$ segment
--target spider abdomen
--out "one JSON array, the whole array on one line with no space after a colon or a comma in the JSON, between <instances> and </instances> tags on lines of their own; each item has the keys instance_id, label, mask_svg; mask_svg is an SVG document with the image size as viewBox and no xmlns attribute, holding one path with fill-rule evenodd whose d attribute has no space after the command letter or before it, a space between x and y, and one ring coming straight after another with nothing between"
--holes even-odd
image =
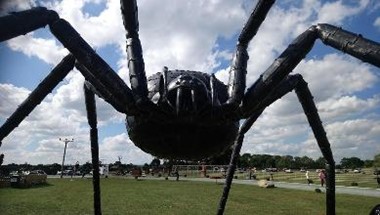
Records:
<instances>
[{"instance_id":1,"label":"spider abdomen","mask_svg":"<svg viewBox=\"0 0 380 215\"><path fill-rule=\"evenodd\" d=\"M138 147L144 151L160 158L192 160L198 160L220 154L229 148L233 143L238 131L239 126L238 122L213 123L204 121L182 122L179 120L158 121L154 120L147 120L139 117L127 116L128 132L130 138L134 143Z\"/></svg>"}]
</instances>

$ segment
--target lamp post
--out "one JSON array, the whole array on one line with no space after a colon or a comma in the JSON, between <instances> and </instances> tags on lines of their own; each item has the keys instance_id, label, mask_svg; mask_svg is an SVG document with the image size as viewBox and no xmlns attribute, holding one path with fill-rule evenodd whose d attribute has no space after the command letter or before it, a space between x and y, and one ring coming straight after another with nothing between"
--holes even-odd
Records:
<instances>
[{"instance_id":1,"label":"lamp post","mask_svg":"<svg viewBox=\"0 0 380 215\"><path fill-rule=\"evenodd\" d=\"M61 170L61 174L60 178L63 178L64 165L66 153L67 144L70 142L73 142L74 140L73 138L71 139L64 138L66 139L59 138L59 140L65 143L63 155L62 165Z\"/></svg>"}]
</instances>

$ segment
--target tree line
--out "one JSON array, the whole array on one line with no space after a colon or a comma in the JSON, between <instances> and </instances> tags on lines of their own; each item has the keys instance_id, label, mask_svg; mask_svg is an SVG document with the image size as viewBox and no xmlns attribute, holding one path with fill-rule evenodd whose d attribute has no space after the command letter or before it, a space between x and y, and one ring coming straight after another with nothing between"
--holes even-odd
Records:
<instances>
[{"instance_id":1,"label":"tree line","mask_svg":"<svg viewBox=\"0 0 380 215\"><path fill-rule=\"evenodd\" d=\"M238 163L238 168L250 168L255 167L258 169L273 168L282 169L286 168L295 169L321 169L325 167L325 161L323 157L320 157L315 160L309 157L305 156L300 157L298 156L284 155L254 154L245 153L245 154L239 156ZM113 163L108 164L110 171L123 173L131 170L137 167L141 168L144 170L169 167L173 165L200 165L204 164L211 165L229 165L230 150L229 152L219 156L205 160L199 161L169 160L163 160L163 163L159 158L154 158L150 163L146 163L142 165L128 164L123 164L120 159L119 159ZM0 175L8 175L10 172L22 170L26 171L37 170L43 170L49 175L53 175L62 169L61 165L56 163L52 164L43 164L33 165L26 163L22 164L18 164L10 163L12 164L0 165ZM371 167L380 168L380 154L375 155L373 160L362 160L357 157L345 157L341 159L340 163L336 165L336 169L346 169L367 168ZM75 168L82 172L90 172L92 169L92 165L89 161ZM64 165L65 170L74 168L74 165Z\"/></svg>"},{"instance_id":2,"label":"tree line","mask_svg":"<svg viewBox=\"0 0 380 215\"><path fill-rule=\"evenodd\" d=\"M285 169L283 168L298 169L302 168L307 169L320 169L325 168L325 159L322 157L320 157L315 160L307 156L301 156L303 157L287 155L283 156L279 155L257 154L249 154L247 153L240 156L238 166L243 168L254 167L261 169L270 168ZM357 157L344 157L336 167L338 169L345 169L366 168L374 166L374 160L362 160ZM377 158L380 160L380 153Z\"/></svg>"}]
</instances>

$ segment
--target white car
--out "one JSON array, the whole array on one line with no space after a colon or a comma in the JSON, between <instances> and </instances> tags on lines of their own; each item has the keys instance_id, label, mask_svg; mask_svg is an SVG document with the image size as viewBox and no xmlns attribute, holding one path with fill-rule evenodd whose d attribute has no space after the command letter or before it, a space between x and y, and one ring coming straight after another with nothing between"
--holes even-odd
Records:
<instances>
[{"instance_id":1,"label":"white car","mask_svg":"<svg viewBox=\"0 0 380 215\"><path fill-rule=\"evenodd\" d=\"M292 173L294 172L290 169L286 169L285 172L288 173Z\"/></svg>"}]
</instances>

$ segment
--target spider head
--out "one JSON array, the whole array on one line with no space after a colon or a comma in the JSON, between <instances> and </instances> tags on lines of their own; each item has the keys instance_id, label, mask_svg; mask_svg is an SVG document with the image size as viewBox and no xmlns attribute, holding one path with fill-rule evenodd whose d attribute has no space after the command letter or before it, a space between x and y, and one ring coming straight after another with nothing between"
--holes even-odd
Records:
<instances>
[{"instance_id":1,"label":"spider head","mask_svg":"<svg viewBox=\"0 0 380 215\"><path fill-rule=\"evenodd\" d=\"M179 116L187 115L199 112L201 110L208 104L210 104L210 100L209 91L206 86L204 82L198 78L194 76L185 74L181 74L175 78L170 81L167 86L166 101L169 105L176 113Z\"/></svg>"}]
</instances>

